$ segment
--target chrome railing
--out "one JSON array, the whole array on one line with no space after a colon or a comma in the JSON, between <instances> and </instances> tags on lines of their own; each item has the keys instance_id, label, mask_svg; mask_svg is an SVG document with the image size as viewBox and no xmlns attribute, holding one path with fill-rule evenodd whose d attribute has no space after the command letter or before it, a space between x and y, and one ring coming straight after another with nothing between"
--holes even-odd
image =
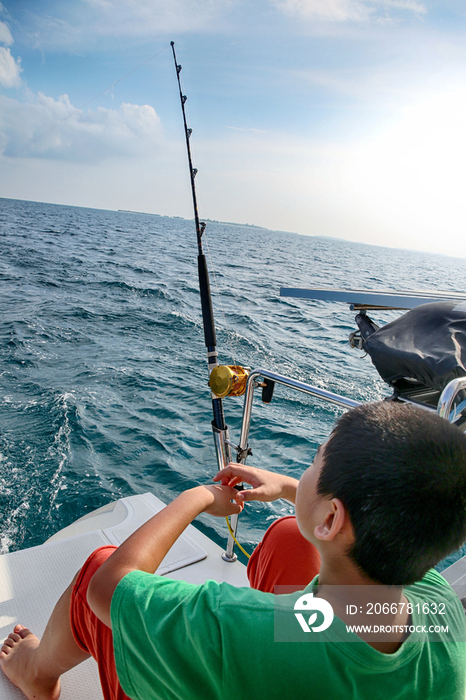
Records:
<instances>
[{"instance_id":1,"label":"chrome railing","mask_svg":"<svg viewBox=\"0 0 466 700\"><path fill-rule=\"evenodd\" d=\"M447 384L442 393L439 400L437 410L438 415L451 421L454 423L458 416L466 407L466 402L464 401L452 411L455 399L460 391L466 389L466 377L461 377L452 380Z\"/></svg>"}]
</instances>

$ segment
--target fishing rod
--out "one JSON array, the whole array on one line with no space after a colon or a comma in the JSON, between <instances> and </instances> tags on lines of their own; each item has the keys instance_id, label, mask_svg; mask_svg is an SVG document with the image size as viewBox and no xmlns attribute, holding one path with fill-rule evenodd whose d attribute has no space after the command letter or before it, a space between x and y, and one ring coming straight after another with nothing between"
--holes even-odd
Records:
<instances>
[{"instance_id":1,"label":"fishing rod","mask_svg":"<svg viewBox=\"0 0 466 700\"><path fill-rule=\"evenodd\" d=\"M218 365L218 354L216 350L216 337L209 277L206 258L203 252L202 238L206 226L205 222L200 222L198 211L195 183L195 178L198 171L193 167L191 154L190 139L193 130L188 127L185 106L188 97L183 94L180 78L182 67L177 62L173 40L171 44L176 69L184 126L189 167L198 249L198 273L205 343L207 350L207 358L209 373ZM214 424L220 431L226 428L225 424L222 399L212 395Z\"/></svg>"},{"instance_id":2,"label":"fishing rod","mask_svg":"<svg viewBox=\"0 0 466 700\"><path fill-rule=\"evenodd\" d=\"M227 396L240 395L245 392L248 374L245 367L218 365L218 354L216 348L216 336L209 277L206 258L203 252L202 238L207 224L199 220L195 182L195 178L198 171L193 167L190 142L192 131L188 126L185 107L187 96L183 93L180 77L182 67L177 61L173 40L170 44L172 48L177 78L184 125L194 211L194 217L198 248L198 275L205 343L207 355L213 414L212 427L219 471L224 468L231 460L231 447L236 447L238 461L244 461L248 450L241 451L230 442L227 426L225 422L223 404L223 398ZM235 561L237 557L233 552L238 516L233 514L230 521L231 529L228 540L226 551L222 556L227 561Z\"/></svg>"}]
</instances>

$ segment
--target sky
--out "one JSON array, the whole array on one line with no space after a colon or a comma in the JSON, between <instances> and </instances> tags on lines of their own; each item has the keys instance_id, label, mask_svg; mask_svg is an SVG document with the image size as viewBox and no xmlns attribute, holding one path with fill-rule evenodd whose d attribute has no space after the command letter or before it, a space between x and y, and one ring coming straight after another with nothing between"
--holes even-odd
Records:
<instances>
[{"instance_id":1,"label":"sky","mask_svg":"<svg viewBox=\"0 0 466 700\"><path fill-rule=\"evenodd\" d=\"M466 2L460 0L5 0L0 3L0 197L12 198L105 209L124 209L188 218L193 216L181 109L170 41L174 41L189 115L200 218L257 225L272 229L466 257L465 212L466 174Z\"/></svg>"}]
</instances>

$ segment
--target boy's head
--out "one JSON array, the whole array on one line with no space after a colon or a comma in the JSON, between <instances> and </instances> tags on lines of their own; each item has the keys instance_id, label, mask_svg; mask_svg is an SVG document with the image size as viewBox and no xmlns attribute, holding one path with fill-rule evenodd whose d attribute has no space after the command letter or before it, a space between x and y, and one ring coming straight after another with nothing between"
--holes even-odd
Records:
<instances>
[{"instance_id":1,"label":"boy's head","mask_svg":"<svg viewBox=\"0 0 466 700\"><path fill-rule=\"evenodd\" d=\"M339 499L349 515L354 535L354 544L349 548L348 555L363 573L373 580L386 585L407 585L421 579L428 570L449 553L460 547L466 539L466 438L458 428L435 414L409 405L390 402L381 402L360 406L344 414L338 422L326 444L316 488L317 495Z\"/></svg>"}]
</instances>

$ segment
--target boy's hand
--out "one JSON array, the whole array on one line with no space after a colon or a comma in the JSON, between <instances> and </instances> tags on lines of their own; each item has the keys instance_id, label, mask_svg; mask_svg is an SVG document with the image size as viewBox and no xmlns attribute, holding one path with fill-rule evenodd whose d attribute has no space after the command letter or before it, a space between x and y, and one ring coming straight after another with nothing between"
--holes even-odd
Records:
<instances>
[{"instance_id":1,"label":"boy's hand","mask_svg":"<svg viewBox=\"0 0 466 700\"><path fill-rule=\"evenodd\" d=\"M242 503L255 500L260 501L273 501L282 498L287 499L294 503L298 481L294 478L268 471L244 465L234 463L230 463L227 467L219 471L213 478L214 481L220 481L222 485L232 487L243 482L250 484L254 488L240 491L235 491L235 498L237 503Z\"/></svg>"},{"instance_id":2,"label":"boy's hand","mask_svg":"<svg viewBox=\"0 0 466 700\"><path fill-rule=\"evenodd\" d=\"M243 508L243 504L235 501L237 491L227 485L202 485L192 490L194 491L198 490L200 498L205 502L205 506L203 512L219 517L224 517L240 513Z\"/></svg>"}]
</instances>

